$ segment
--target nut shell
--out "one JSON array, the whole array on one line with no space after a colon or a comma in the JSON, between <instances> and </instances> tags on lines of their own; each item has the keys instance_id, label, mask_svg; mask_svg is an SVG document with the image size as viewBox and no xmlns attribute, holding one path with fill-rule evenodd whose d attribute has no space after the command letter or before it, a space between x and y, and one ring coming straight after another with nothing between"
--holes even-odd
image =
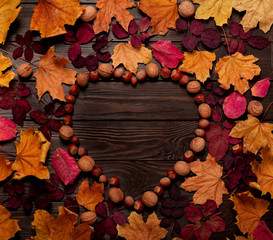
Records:
<instances>
[{"instance_id":1,"label":"nut shell","mask_svg":"<svg viewBox=\"0 0 273 240\"><path fill-rule=\"evenodd\" d=\"M190 145L190 149L191 147L192 151L196 152L200 152L204 149L205 145L205 140L203 138L199 137L195 137L191 142Z\"/></svg>"},{"instance_id":2,"label":"nut shell","mask_svg":"<svg viewBox=\"0 0 273 240\"><path fill-rule=\"evenodd\" d=\"M95 163L95 162L92 157L85 155L86 156L82 156L78 161L78 165L80 169L84 172L87 172L92 171L93 167L94 169Z\"/></svg>"},{"instance_id":3,"label":"nut shell","mask_svg":"<svg viewBox=\"0 0 273 240\"><path fill-rule=\"evenodd\" d=\"M142 201L145 205L149 207L153 207L157 204L158 200L158 197L154 192L150 191L146 191L142 196Z\"/></svg>"},{"instance_id":4,"label":"nut shell","mask_svg":"<svg viewBox=\"0 0 273 240\"><path fill-rule=\"evenodd\" d=\"M71 127L67 125L63 125L59 130L59 134L62 139L66 141L70 140L74 134L73 129L72 127L71 129Z\"/></svg>"},{"instance_id":5,"label":"nut shell","mask_svg":"<svg viewBox=\"0 0 273 240\"><path fill-rule=\"evenodd\" d=\"M196 80L188 82L187 86L186 87L187 91L190 93L198 93L201 89L201 84L197 81Z\"/></svg>"},{"instance_id":6,"label":"nut shell","mask_svg":"<svg viewBox=\"0 0 273 240\"><path fill-rule=\"evenodd\" d=\"M86 7L83 11L82 15L80 17L84 22L88 22L94 19L95 18L97 13L96 8L95 8L92 6L86 6Z\"/></svg>"},{"instance_id":7,"label":"nut shell","mask_svg":"<svg viewBox=\"0 0 273 240\"><path fill-rule=\"evenodd\" d=\"M181 2L178 9L179 13L182 17L188 18L192 16L195 12L195 8L192 2L187 0L182 2Z\"/></svg>"},{"instance_id":8,"label":"nut shell","mask_svg":"<svg viewBox=\"0 0 273 240\"><path fill-rule=\"evenodd\" d=\"M86 223L86 224L90 225L94 224L97 220L97 214L95 212L89 211L85 211L87 212L82 213L80 217L81 224L82 223Z\"/></svg>"},{"instance_id":9,"label":"nut shell","mask_svg":"<svg viewBox=\"0 0 273 240\"><path fill-rule=\"evenodd\" d=\"M250 101L247 107L247 111L253 116L258 116L262 114L263 110L263 106L260 102L256 100L251 100L253 101Z\"/></svg>"},{"instance_id":10,"label":"nut shell","mask_svg":"<svg viewBox=\"0 0 273 240\"><path fill-rule=\"evenodd\" d=\"M151 78L155 78L158 77L159 73L159 69L157 65L158 64L152 63L150 63L146 65L146 71L147 75Z\"/></svg>"},{"instance_id":11,"label":"nut shell","mask_svg":"<svg viewBox=\"0 0 273 240\"><path fill-rule=\"evenodd\" d=\"M18 67L17 72L20 77L25 78L29 77L32 73L32 68L30 64L28 63L24 63L22 64Z\"/></svg>"},{"instance_id":12,"label":"nut shell","mask_svg":"<svg viewBox=\"0 0 273 240\"><path fill-rule=\"evenodd\" d=\"M205 119L210 117L211 115L211 108L208 104L204 103L203 103L199 105L198 110L199 113L201 117Z\"/></svg>"},{"instance_id":13,"label":"nut shell","mask_svg":"<svg viewBox=\"0 0 273 240\"><path fill-rule=\"evenodd\" d=\"M89 79L89 75L86 73L78 73L76 79L77 84L81 87L86 87L88 85Z\"/></svg>"},{"instance_id":14,"label":"nut shell","mask_svg":"<svg viewBox=\"0 0 273 240\"><path fill-rule=\"evenodd\" d=\"M111 200L112 201L115 203L121 202L124 198L124 194L122 190L120 188L112 187L111 189L110 187L109 193L109 197Z\"/></svg>"},{"instance_id":15,"label":"nut shell","mask_svg":"<svg viewBox=\"0 0 273 240\"><path fill-rule=\"evenodd\" d=\"M113 68L110 64L104 63L100 65L99 64L98 71L99 75L102 77L107 78L111 77L113 72Z\"/></svg>"},{"instance_id":16,"label":"nut shell","mask_svg":"<svg viewBox=\"0 0 273 240\"><path fill-rule=\"evenodd\" d=\"M189 174L190 170L190 167L188 163L184 161L179 161L175 163L174 168L175 172L179 175L181 176L185 176Z\"/></svg>"}]
</instances>

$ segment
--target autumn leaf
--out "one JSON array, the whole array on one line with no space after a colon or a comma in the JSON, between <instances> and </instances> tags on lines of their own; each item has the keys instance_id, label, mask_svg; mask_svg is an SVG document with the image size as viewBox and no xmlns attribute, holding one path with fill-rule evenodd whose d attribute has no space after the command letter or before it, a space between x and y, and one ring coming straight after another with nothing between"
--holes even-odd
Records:
<instances>
[{"instance_id":1,"label":"autumn leaf","mask_svg":"<svg viewBox=\"0 0 273 240\"><path fill-rule=\"evenodd\" d=\"M130 223L126 223L123 225L117 225L118 235L125 238L127 240L159 240L164 238L168 232L166 229L160 227L160 221L155 213L150 214L145 224L144 220L143 222L142 214L138 214L135 212L131 212L130 216L128 218L128 222Z\"/></svg>"},{"instance_id":2,"label":"autumn leaf","mask_svg":"<svg viewBox=\"0 0 273 240\"><path fill-rule=\"evenodd\" d=\"M103 198L104 190L104 185L101 183L94 182L92 186L90 188L89 185L88 179L85 179L81 184L79 187L79 192L76 196L76 199L78 203L88 209L88 210L95 211L95 207L98 203L103 201L104 197Z\"/></svg>"},{"instance_id":3,"label":"autumn leaf","mask_svg":"<svg viewBox=\"0 0 273 240\"><path fill-rule=\"evenodd\" d=\"M151 24L152 28L151 33L153 34L157 34L164 35L168 32L168 28L173 29L177 28L176 27L176 20L179 18L178 13L177 4L177 0L142 0L139 2L139 6L140 10L147 14L151 19Z\"/></svg>"},{"instance_id":4,"label":"autumn leaf","mask_svg":"<svg viewBox=\"0 0 273 240\"><path fill-rule=\"evenodd\" d=\"M76 227L74 227L78 220L78 215L64 207L59 207L59 216L55 220L46 210L37 210L34 214L34 221L31 223L36 232L36 236L34 236L33 240L49 240L47 239L54 240L83 240L90 239L90 234L91 236L92 231L91 227L85 223L80 224Z\"/></svg>"},{"instance_id":5,"label":"autumn leaf","mask_svg":"<svg viewBox=\"0 0 273 240\"><path fill-rule=\"evenodd\" d=\"M20 143L16 142L15 141L15 145L17 150L17 156L12 166L12 170L17 171L14 176L14 179L21 179L27 176L35 176L40 179L45 179L49 178L49 172L47 168L43 165L45 162L47 153L49 149L50 144L39 130L34 132L34 128L31 127L21 131L20 137L21 135Z\"/></svg>"},{"instance_id":6,"label":"autumn leaf","mask_svg":"<svg viewBox=\"0 0 273 240\"><path fill-rule=\"evenodd\" d=\"M0 156L0 181L3 181L4 180L11 175L13 171L11 167L12 163L12 162L8 160L5 156L1 155Z\"/></svg>"},{"instance_id":7,"label":"autumn leaf","mask_svg":"<svg viewBox=\"0 0 273 240\"><path fill-rule=\"evenodd\" d=\"M256 198L248 191L241 193L231 196L231 200L234 202L234 210L236 210L238 215L236 217L237 221L236 225L237 224L241 232L244 234L248 233L248 239L253 239L252 236L253 231L258 225L262 216L268 211L267 209L270 204L268 201L262 199Z\"/></svg>"},{"instance_id":8,"label":"autumn leaf","mask_svg":"<svg viewBox=\"0 0 273 240\"><path fill-rule=\"evenodd\" d=\"M230 18L232 11L232 0L193 0L194 4L195 3L201 4L200 5L197 9L195 16L196 19L208 19L211 17L213 17L217 26L224 26L222 25L228 22L226 21Z\"/></svg>"},{"instance_id":9,"label":"autumn leaf","mask_svg":"<svg viewBox=\"0 0 273 240\"><path fill-rule=\"evenodd\" d=\"M127 9L127 8L131 8L136 6L137 5L129 0L98 0L96 6L99 10L94 21L94 30L95 34L97 34L103 31L108 32L112 17L115 17L116 19L119 23L124 29L124 30L128 32L128 28L130 23L134 18Z\"/></svg>"},{"instance_id":10,"label":"autumn leaf","mask_svg":"<svg viewBox=\"0 0 273 240\"><path fill-rule=\"evenodd\" d=\"M131 43L129 41L126 45L126 43L121 43L115 46L114 51L114 53L111 58L112 58L114 68L116 68L119 64L123 64L125 68L132 72L136 74L138 67L138 63L142 63L146 64L150 62L152 59L152 51L147 48L146 49L143 43L140 47L133 47Z\"/></svg>"},{"instance_id":11,"label":"autumn leaf","mask_svg":"<svg viewBox=\"0 0 273 240\"><path fill-rule=\"evenodd\" d=\"M211 52L205 51L198 51L194 50L191 54L191 52L185 52L184 55L184 59L182 60L182 64L179 68L180 71L192 74L195 73L196 75L196 79L204 83L210 76L210 74L209 70L211 70L213 61L215 61L216 58L216 54Z\"/></svg>"},{"instance_id":12,"label":"autumn leaf","mask_svg":"<svg viewBox=\"0 0 273 240\"><path fill-rule=\"evenodd\" d=\"M0 20L1 24L0 35L0 44L4 44L6 39L9 28L11 24L17 17L22 8L23 7L16 7L22 2L19 0L1 0L0 7Z\"/></svg>"},{"instance_id":13,"label":"autumn leaf","mask_svg":"<svg viewBox=\"0 0 273 240\"><path fill-rule=\"evenodd\" d=\"M0 115L0 141L5 141L10 140L16 137L18 130L15 123L9 119L4 117L1 117Z\"/></svg>"},{"instance_id":14,"label":"autumn leaf","mask_svg":"<svg viewBox=\"0 0 273 240\"><path fill-rule=\"evenodd\" d=\"M7 57L4 57L1 52L0 55L0 87L9 87L9 83L16 75L15 73L9 70L4 73L1 72L5 71L8 68L12 66L12 64L11 60Z\"/></svg>"},{"instance_id":15,"label":"autumn leaf","mask_svg":"<svg viewBox=\"0 0 273 240\"><path fill-rule=\"evenodd\" d=\"M232 137L239 138L243 138L243 146L244 152L245 152L249 151L255 154L261 149L259 148L263 148L267 146L269 147L271 152L273 152L273 133L272 135L273 128L273 124L269 123L261 123L258 118L253 117L252 115L248 114L248 119L244 121L236 121L236 125L233 128L229 135Z\"/></svg>"},{"instance_id":16,"label":"autumn leaf","mask_svg":"<svg viewBox=\"0 0 273 240\"><path fill-rule=\"evenodd\" d=\"M236 0L232 0L232 7L239 11L246 11L246 13L242 19L240 23L243 27L245 32L249 31L251 29L256 27L258 23L261 30L263 30L265 33L270 30L270 28L273 22L273 2L270 0L250 0L246 1Z\"/></svg>"},{"instance_id":17,"label":"autumn leaf","mask_svg":"<svg viewBox=\"0 0 273 240\"><path fill-rule=\"evenodd\" d=\"M219 59L219 62L216 64L215 71L219 76L218 82L220 83L222 88L226 89L226 90L230 88L230 85L233 85L236 90L243 94L249 89L249 85L247 80L252 80L254 76L259 75L261 70L259 66L253 63L259 60L252 55L245 56L238 52L236 53L230 56L225 56Z\"/></svg>"},{"instance_id":18,"label":"autumn leaf","mask_svg":"<svg viewBox=\"0 0 273 240\"><path fill-rule=\"evenodd\" d=\"M0 206L0 239L3 240L7 240L14 237L14 236L17 231L21 230L17 222L18 222L18 220L12 219L10 219L11 214L10 213L6 208L1 205Z\"/></svg>"},{"instance_id":19,"label":"autumn leaf","mask_svg":"<svg viewBox=\"0 0 273 240\"><path fill-rule=\"evenodd\" d=\"M75 21L79 18L83 11L85 7L81 6L78 0L39 0L38 4L35 6L31 21L30 30L35 30L41 32L41 38L46 38L55 36L67 33L64 25L74 25Z\"/></svg>"},{"instance_id":20,"label":"autumn leaf","mask_svg":"<svg viewBox=\"0 0 273 240\"><path fill-rule=\"evenodd\" d=\"M71 85L75 83L76 77L75 79L76 71L69 69L63 67L69 64L68 60L64 58L55 58L54 46L52 46L45 55L40 57L40 63L37 71L33 76L37 78L36 83L37 92L39 100L40 100L44 93L49 92L53 99L58 99L65 102L65 95L64 91L62 87L62 83Z\"/></svg>"},{"instance_id":21,"label":"autumn leaf","mask_svg":"<svg viewBox=\"0 0 273 240\"><path fill-rule=\"evenodd\" d=\"M180 186L187 191L191 192L192 191L197 191L193 196L193 204L203 204L209 199L215 201L218 207L223 201L222 198L224 194L228 194L224 181L221 179L223 171L223 167L217 164L214 158L209 154L208 155L206 161L202 162L199 160L190 163L190 170L198 176L186 178L184 182Z\"/></svg>"},{"instance_id":22,"label":"autumn leaf","mask_svg":"<svg viewBox=\"0 0 273 240\"><path fill-rule=\"evenodd\" d=\"M268 147L261 150L261 155L262 161L260 165L257 161L253 161L251 164L253 173L257 176L257 182L260 186L259 189L263 192L261 193L266 194L268 191L271 195L271 198L273 198L273 152L270 151Z\"/></svg>"}]
</instances>

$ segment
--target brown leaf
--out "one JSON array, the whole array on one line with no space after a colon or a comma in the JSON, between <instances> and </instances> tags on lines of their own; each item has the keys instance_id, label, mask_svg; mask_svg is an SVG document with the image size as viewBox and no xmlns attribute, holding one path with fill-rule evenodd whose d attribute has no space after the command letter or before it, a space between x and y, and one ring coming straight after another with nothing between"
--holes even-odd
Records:
<instances>
[{"instance_id":1,"label":"brown leaf","mask_svg":"<svg viewBox=\"0 0 273 240\"><path fill-rule=\"evenodd\" d=\"M223 168L215 162L215 160L209 153L205 162L201 162L200 160L195 161L190 163L190 170L198 176L186 178L185 181L180 186L187 191L191 192L192 191L197 191L193 196L193 204L204 204L208 199L213 200L217 203L217 207L223 202L222 198L224 194L228 194L224 181L221 179L223 172Z\"/></svg>"},{"instance_id":2,"label":"brown leaf","mask_svg":"<svg viewBox=\"0 0 273 240\"><path fill-rule=\"evenodd\" d=\"M10 213L6 208L1 205L0 206L0 239L3 240L7 240L14 237L14 236L17 231L21 230L17 222L18 222L18 220L12 219L10 219L11 214Z\"/></svg>"}]
</instances>

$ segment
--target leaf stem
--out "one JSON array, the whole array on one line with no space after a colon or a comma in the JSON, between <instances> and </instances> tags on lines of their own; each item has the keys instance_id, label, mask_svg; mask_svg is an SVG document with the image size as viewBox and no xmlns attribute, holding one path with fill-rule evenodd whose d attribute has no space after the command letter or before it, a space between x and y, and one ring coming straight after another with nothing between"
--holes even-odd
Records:
<instances>
[{"instance_id":1,"label":"leaf stem","mask_svg":"<svg viewBox=\"0 0 273 240\"><path fill-rule=\"evenodd\" d=\"M227 38L227 36L223 27L221 27L224 35L227 46L228 52L230 56L230 49L229 44Z\"/></svg>"},{"instance_id":2,"label":"leaf stem","mask_svg":"<svg viewBox=\"0 0 273 240\"><path fill-rule=\"evenodd\" d=\"M261 122L265 119L264 118L268 111L271 106L272 106L273 102L270 102L270 103L266 109L262 117Z\"/></svg>"}]
</instances>

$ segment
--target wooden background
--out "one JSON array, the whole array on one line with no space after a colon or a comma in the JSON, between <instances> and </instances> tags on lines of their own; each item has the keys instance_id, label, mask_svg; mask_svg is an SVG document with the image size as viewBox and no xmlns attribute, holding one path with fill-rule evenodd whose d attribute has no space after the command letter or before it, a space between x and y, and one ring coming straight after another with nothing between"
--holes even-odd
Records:
<instances>
[{"instance_id":1,"label":"wooden background","mask_svg":"<svg viewBox=\"0 0 273 240\"><path fill-rule=\"evenodd\" d=\"M183 152L189 149L189 143L194 135L194 131L197 127L198 113L192 96L188 94L184 88L173 82L160 79L156 81L147 81L134 87L128 84L112 79L107 81L102 79L97 83L90 83L87 89L81 91L76 101L73 119L73 126L76 136L80 137L82 146L87 147L89 155L95 159L97 165L103 167L104 172L109 178L114 175L120 177L121 187L127 195L132 195L135 199L140 198L144 191L152 189L166 173L168 169L172 169L175 162L182 159ZM14 43L16 34L24 34L29 28L33 9L38 1L30 0L22 0L22 9L16 21L12 24L4 48L11 52L15 49ZM231 203L228 194L220 208L222 216L226 223L226 231L218 234L213 234L211 239L224 239L229 238L234 239L233 234L239 234L239 230L234 223L236 214ZM253 49L247 45L247 54L253 54L260 59L258 64L262 69L261 75L255 78L253 82L269 76L273 68L272 54L273 50L271 43L264 50ZM12 212L12 218L18 219L22 231L17 233L15 239L24 239L34 235L31 225L35 206L30 216L26 216L22 207ZM32 90L32 94L28 99L31 103L33 109L40 109L51 100L47 93L39 103L36 96L35 79L33 78L26 83ZM161 39L170 40L182 51L181 41L183 34L170 30L166 36L152 36L150 44ZM56 44L55 50L57 57L64 57L68 58L67 53L69 45L63 43L63 37L57 37L47 41ZM121 40L115 38L111 30L108 39L113 39L108 49L112 54L114 46L120 42L127 42L130 38ZM269 228L273 231L273 224L272 217L273 212L271 203L270 210L264 217ZM84 56L90 55L94 40L89 43L81 46ZM138 22L144 15L137 7L130 11ZM53 132L53 141L59 147L67 148L67 145L61 142L57 133ZM63 206L63 201L53 203L50 211L56 218L58 206ZM228 54L223 45L214 51L218 58ZM55 148L52 144L48 156L47 165L52 173L51 159ZM268 95L262 102L266 108L273 99L273 94L271 90ZM35 125L36 130L39 126L32 121L28 115L23 128ZM0 115L12 119L11 111L0 109ZM15 154L15 148L12 142L1 144ZM96 0L80 0L85 5L95 5ZM232 19L239 20L242 15L233 10ZM265 120L270 122L273 118L273 112L269 111ZM24 62L18 59L13 61L15 69ZM216 28L214 21L206 21L206 25ZM253 35L265 35L259 30L254 30ZM1 189L0 200L8 195ZM38 64L39 55L35 54L33 62ZM182 226L188 223L184 217L180 221ZM75 69L79 72L87 72L87 68ZM183 192L183 196L191 198L191 193ZM169 233L166 240L178 235ZM205 159L206 151L197 156ZM266 34L272 41L272 30ZM199 46L200 50L206 49L200 42ZM212 74L211 79L216 80L217 74ZM79 175L79 183L86 176ZM250 92L245 94L250 100ZM149 212L148 210L144 212L145 217ZM40 37L34 37L35 42ZM138 68L145 68L142 64ZM68 87L64 86L67 93ZM9 160L15 160L11 156ZM183 182L182 178L177 182ZM258 196L258 192L253 192ZM127 210L122 210L127 214Z\"/></svg>"}]
</instances>

